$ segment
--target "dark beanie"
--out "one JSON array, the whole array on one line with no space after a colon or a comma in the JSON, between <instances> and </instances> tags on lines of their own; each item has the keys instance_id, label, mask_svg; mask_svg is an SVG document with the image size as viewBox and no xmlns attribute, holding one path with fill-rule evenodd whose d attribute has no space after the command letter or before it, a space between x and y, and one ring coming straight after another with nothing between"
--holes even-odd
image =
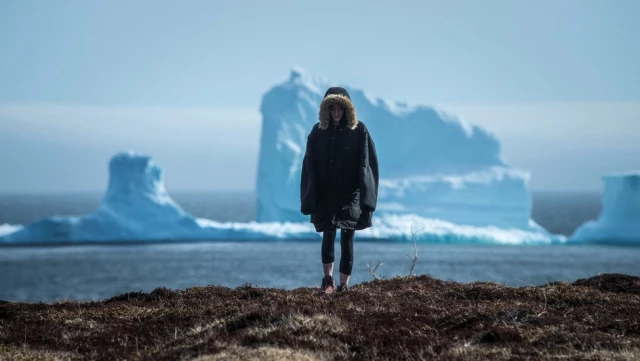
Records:
<instances>
[{"instance_id":1,"label":"dark beanie","mask_svg":"<svg viewBox=\"0 0 640 361\"><path fill-rule=\"evenodd\" d=\"M330 87L326 92L324 96L325 99L328 95L336 94L334 95L341 95L347 97L350 101L351 99L346 89L345 89L341 87Z\"/></svg>"}]
</instances>

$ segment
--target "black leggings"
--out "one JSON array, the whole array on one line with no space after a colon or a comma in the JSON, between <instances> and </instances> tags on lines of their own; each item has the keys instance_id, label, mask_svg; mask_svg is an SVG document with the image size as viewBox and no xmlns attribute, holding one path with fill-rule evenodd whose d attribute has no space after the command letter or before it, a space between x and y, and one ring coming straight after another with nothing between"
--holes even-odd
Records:
<instances>
[{"instance_id":1,"label":"black leggings","mask_svg":"<svg viewBox=\"0 0 640 361\"><path fill-rule=\"evenodd\" d=\"M346 275L351 275L353 264L353 245L355 230L341 230L341 255L339 272ZM324 264L333 263L335 258L334 255L334 247L336 236L336 229L323 231L322 252L322 263Z\"/></svg>"}]
</instances>

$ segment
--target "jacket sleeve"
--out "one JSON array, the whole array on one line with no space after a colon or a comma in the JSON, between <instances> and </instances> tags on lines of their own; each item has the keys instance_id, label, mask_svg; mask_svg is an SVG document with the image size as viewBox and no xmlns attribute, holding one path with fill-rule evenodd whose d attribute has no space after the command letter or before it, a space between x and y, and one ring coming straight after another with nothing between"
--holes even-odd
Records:
<instances>
[{"instance_id":1,"label":"jacket sleeve","mask_svg":"<svg viewBox=\"0 0 640 361\"><path fill-rule=\"evenodd\" d=\"M305 153L302 163L300 189L301 211L302 215L309 215L316 211L315 210L317 199L317 183L314 168L314 161L313 142L314 130L308 135Z\"/></svg>"},{"instance_id":2,"label":"jacket sleeve","mask_svg":"<svg viewBox=\"0 0 640 361\"><path fill-rule=\"evenodd\" d=\"M379 177L377 152L376 149L375 144L367 128L363 125L363 137L361 145L361 157L359 177L360 197L360 206L362 210L371 212L375 211L377 204Z\"/></svg>"}]
</instances>

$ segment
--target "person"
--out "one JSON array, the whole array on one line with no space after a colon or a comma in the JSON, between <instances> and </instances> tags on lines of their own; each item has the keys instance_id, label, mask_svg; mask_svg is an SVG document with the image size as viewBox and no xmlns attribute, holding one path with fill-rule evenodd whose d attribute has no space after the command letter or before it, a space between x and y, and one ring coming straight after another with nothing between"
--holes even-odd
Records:
<instances>
[{"instance_id":1,"label":"person","mask_svg":"<svg viewBox=\"0 0 640 361\"><path fill-rule=\"evenodd\" d=\"M355 107L346 89L339 87L331 87L326 92L320 105L318 121L307 136L307 142L302 164L300 189L301 211L302 215L310 215L310 222L314 224L316 232L323 232L321 251L324 275L319 292L330 293L335 290L335 282L333 278L334 254L334 246L338 228L340 231L341 256L339 268L340 280L337 292L347 291L353 265L353 246L355 231L372 227L372 219L377 203L379 178L377 154L375 144L365 124L357 118Z\"/></svg>"}]
</instances>

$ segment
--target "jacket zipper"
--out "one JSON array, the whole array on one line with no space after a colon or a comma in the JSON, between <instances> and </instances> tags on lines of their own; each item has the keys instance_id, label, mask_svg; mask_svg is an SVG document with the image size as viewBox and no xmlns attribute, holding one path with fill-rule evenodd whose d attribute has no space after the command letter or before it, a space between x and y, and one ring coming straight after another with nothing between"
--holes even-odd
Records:
<instances>
[{"instance_id":1,"label":"jacket zipper","mask_svg":"<svg viewBox=\"0 0 640 361\"><path fill-rule=\"evenodd\" d=\"M335 181L336 179L336 170L334 164L334 159L336 155L336 128L335 123L333 127L332 146L332 153L330 163L332 180ZM334 215L333 216L335 220L337 214L336 197L335 193L338 185L332 182L334 188L332 192L332 207Z\"/></svg>"}]
</instances>

